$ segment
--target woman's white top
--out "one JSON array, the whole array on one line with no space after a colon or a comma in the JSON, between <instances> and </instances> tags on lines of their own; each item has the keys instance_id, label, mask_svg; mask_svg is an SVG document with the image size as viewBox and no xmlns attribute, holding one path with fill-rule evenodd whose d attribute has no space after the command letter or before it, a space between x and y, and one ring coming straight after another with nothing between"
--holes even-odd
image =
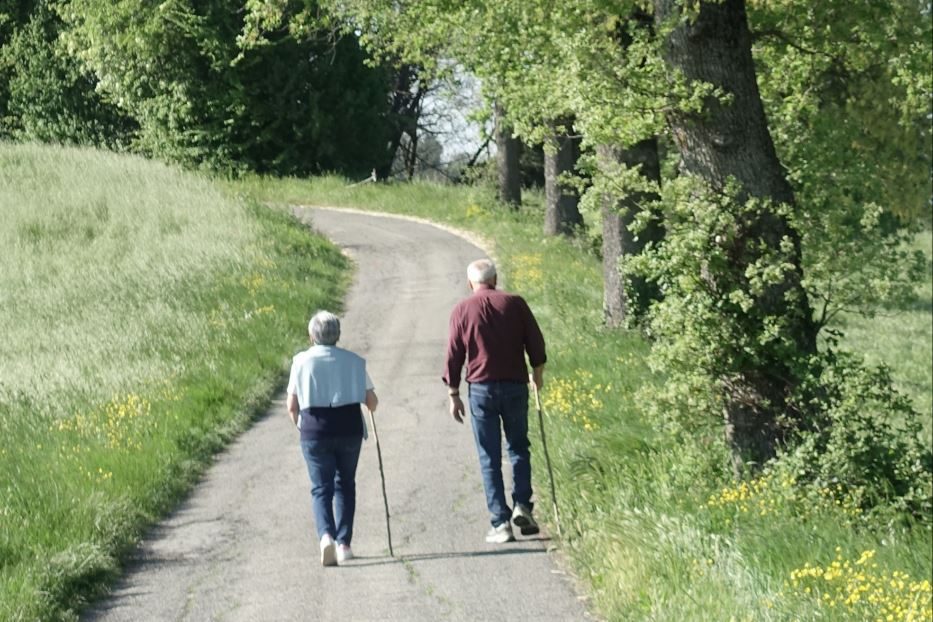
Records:
<instances>
[{"instance_id":1,"label":"woman's white top","mask_svg":"<svg viewBox=\"0 0 933 622\"><path fill-rule=\"evenodd\" d=\"M309 349L297 354L293 358L287 392L297 396L300 410L312 407L332 407L365 402L366 391L375 388L367 372L365 359L350 351L334 346L313 345Z\"/></svg>"}]
</instances>

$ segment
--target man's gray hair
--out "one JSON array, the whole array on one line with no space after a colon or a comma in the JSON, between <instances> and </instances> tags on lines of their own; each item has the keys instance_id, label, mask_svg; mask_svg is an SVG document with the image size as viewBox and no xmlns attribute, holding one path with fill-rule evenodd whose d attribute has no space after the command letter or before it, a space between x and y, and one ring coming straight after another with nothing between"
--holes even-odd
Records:
<instances>
[{"instance_id":1,"label":"man's gray hair","mask_svg":"<svg viewBox=\"0 0 933 622\"><path fill-rule=\"evenodd\" d=\"M481 259L471 262L467 269L467 274L468 280L475 284L491 284L496 277L496 268L494 263L488 259Z\"/></svg>"},{"instance_id":2,"label":"man's gray hair","mask_svg":"<svg viewBox=\"0 0 933 622\"><path fill-rule=\"evenodd\" d=\"M340 322L337 316L327 311L318 311L311 319L308 326L309 334L315 344L319 345L332 346L336 344L340 336Z\"/></svg>"}]
</instances>

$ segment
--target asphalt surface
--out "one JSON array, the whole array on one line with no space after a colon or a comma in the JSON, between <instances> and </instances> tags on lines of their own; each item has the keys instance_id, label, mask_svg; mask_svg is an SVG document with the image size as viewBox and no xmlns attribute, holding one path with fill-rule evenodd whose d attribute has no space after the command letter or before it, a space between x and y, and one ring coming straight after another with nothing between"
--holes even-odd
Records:
<instances>
[{"instance_id":1,"label":"asphalt surface","mask_svg":"<svg viewBox=\"0 0 933 622\"><path fill-rule=\"evenodd\" d=\"M298 216L341 246L357 263L356 278L343 315L340 345L365 356L381 402L376 415L391 514L394 558L388 555L384 509L374 440L365 441L357 475L358 499L353 546L356 558L338 568L322 568L311 515L308 474L298 448L297 433L285 414L283 394L275 399L267 414L217 459L186 502L142 541L112 595L81 617L90 621L190 620L441 621L567 621L588 619L568 577L557 568L546 533L503 545L485 544L484 535L489 526L478 463L469 424L457 425L446 412L446 393L440 381L449 311L466 294L465 266L485 253L460 237L432 226L403 219L316 208L295 210ZM534 472L533 481L538 490L547 485L544 472Z\"/></svg>"}]
</instances>

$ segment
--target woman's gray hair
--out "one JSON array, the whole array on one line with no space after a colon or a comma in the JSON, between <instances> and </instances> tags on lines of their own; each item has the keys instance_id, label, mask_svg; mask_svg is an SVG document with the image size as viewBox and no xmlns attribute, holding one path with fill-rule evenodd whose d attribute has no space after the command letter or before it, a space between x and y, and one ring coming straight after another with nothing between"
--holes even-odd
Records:
<instances>
[{"instance_id":1,"label":"woman's gray hair","mask_svg":"<svg viewBox=\"0 0 933 622\"><path fill-rule=\"evenodd\" d=\"M340 322L338 317L327 311L318 311L311 319L308 326L309 335L316 345L332 346L336 344L340 336Z\"/></svg>"},{"instance_id":2,"label":"woman's gray hair","mask_svg":"<svg viewBox=\"0 0 933 622\"><path fill-rule=\"evenodd\" d=\"M476 284L491 284L497 275L495 265L490 259L480 259L470 263L467 269L467 276L469 281Z\"/></svg>"}]
</instances>

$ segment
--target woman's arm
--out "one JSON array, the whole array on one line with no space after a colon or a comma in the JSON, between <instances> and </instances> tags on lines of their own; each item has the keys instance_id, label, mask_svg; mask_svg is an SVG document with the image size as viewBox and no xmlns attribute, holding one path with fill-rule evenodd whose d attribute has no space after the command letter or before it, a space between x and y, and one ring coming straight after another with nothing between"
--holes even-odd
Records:
<instances>
[{"instance_id":1,"label":"woman's arm","mask_svg":"<svg viewBox=\"0 0 933 622\"><path fill-rule=\"evenodd\" d=\"M297 395L289 393L287 396L287 411L293 425L297 426L298 422L299 406Z\"/></svg>"}]
</instances>

